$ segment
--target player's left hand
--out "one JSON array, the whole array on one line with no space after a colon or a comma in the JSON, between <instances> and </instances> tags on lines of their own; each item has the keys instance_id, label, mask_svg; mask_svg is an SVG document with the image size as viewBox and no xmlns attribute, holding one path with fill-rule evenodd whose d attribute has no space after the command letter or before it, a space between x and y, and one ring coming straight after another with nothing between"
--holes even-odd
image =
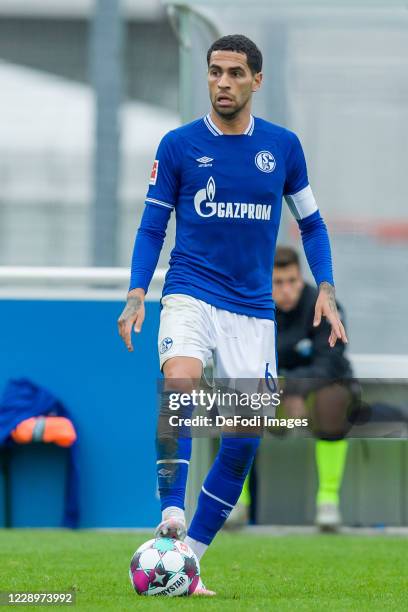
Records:
<instances>
[{"instance_id":1,"label":"player's left hand","mask_svg":"<svg viewBox=\"0 0 408 612\"><path fill-rule=\"evenodd\" d=\"M338 313L335 297L335 290L333 286L327 282L322 282L319 287L319 295L315 307L315 312L313 326L316 327L321 323L322 316L326 317L331 326L331 332L328 340L330 347L334 347L337 341L340 340L344 343L348 342L345 330Z\"/></svg>"}]
</instances>

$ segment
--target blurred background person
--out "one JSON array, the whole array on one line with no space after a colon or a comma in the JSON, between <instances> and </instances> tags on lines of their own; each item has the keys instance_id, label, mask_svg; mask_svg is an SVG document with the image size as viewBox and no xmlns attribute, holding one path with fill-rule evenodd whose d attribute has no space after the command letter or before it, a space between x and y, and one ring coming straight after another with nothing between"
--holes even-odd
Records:
<instances>
[{"instance_id":1,"label":"blurred background person","mask_svg":"<svg viewBox=\"0 0 408 612\"><path fill-rule=\"evenodd\" d=\"M284 410L287 416L293 417L306 416L312 417L312 426L318 438L316 442L315 453L318 481L318 489L316 499L316 524L323 529L335 529L341 522L339 507L339 493L343 476L348 444L344 437L344 421L350 400L350 394L344 387L332 383L333 379L346 379L352 377L352 370L349 362L345 355L345 346L338 344L331 349L327 342L327 332L329 325L324 318L318 327L313 326L314 316L313 302L317 293L317 289L304 281L298 254L292 247L282 246L276 250L273 278L273 295L277 308L276 319L279 332L278 337L278 359L279 375L284 377L290 383L285 392ZM344 323L344 314L339 303L338 308Z\"/></svg>"},{"instance_id":2,"label":"blurred background person","mask_svg":"<svg viewBox=\"0 0 408 612\"><path fill-rule=\"evenodd\" d=\"M344 438L347 410L352 396L346 386L334 383L335 379L351 379L352 369L344 353L345 345L338 343L331 349L327 341L327 336L330 326L324 318L319 326L314 326L314 306L318 290L303 279L298 253L291 247L279 246L276 251L273 276L273 297L276 307L278 367L279 376L285 379L284 402L280 409L280 416L296 418L308 417L313 431L316 436L315 455L318 479L318 489L316 499L316 525L323 530L335 530L341 523L339 496L346 460L348 444ZM229 526L244 524L248 521L251 499L248 478L236 507L230 515ZM343 320L344 314L338 303L338 308Z\"/></svg>"}]
</instances>

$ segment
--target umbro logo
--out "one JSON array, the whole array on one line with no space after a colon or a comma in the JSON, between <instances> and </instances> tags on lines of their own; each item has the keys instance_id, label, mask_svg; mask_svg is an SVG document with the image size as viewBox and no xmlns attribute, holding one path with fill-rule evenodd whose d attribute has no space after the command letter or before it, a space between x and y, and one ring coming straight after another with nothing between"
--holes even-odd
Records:
<instances>
[{"instance_id":1,"label":"umbro logo","mask_svg":"<svg viewBox=\"0 0 408 612\"><path fill-rule=\"evenodd\" d=\"M172 475L172 471L169 470L165 468L161 468L158 472L158 474L164 478L167 478Z\"/></svg>"},{"instance_id":2,"label":"umbro logo","mask_svg":"<svg viewBox=\"0 0 408 612\"><path fill-rule=\"evenodd\" d=\"M210 162L214 161L213 158L207 157L208 156L204 156L195 160L198 162L199 162L199 167L212 167L212 163Z\"/></svg>"}]
</instances>

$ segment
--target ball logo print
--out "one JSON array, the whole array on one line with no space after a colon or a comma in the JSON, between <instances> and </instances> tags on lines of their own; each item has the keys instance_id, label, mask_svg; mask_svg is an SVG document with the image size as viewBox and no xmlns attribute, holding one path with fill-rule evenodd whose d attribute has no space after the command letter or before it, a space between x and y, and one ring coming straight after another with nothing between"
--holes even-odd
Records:
<instances>
[{"instance_id":1,"label":"ball logo print","mask_svg":"<svg viewBox=\"0 0 408 612\"><path fill-rule=\"evenodd\" d=\"M132 558L129 570L129 577L132 585L138 595L153 596L187 596L192 594L196 588L199 581L200 571L199 561L191 548L184 543L170 538L158 538L150 540L137 549Z\"/></svg>"},{"instance_id":2,"label":"ball logo print","mask_svg":"<svg viewBox=\"0 0 408 612\"><path fill-rule=\"evenodd\" d=\"M274 156L268 151L261 151L256 154L255 159L256 166L263 172L268 173L273 172L276 166L276 162Z\"/></svg>"},{"instance_id":3,"label":"ball logo print","mask_svg":"<svg viewBox=\"0 0 408 612\"><path fill-rule=\"evenodd\" d=\"M166 352L170 349L173 344L173 342L172 338L168 337L167 337L163 339L160 344L160 354L162 354Z\"/></svg>"}]
</instances>

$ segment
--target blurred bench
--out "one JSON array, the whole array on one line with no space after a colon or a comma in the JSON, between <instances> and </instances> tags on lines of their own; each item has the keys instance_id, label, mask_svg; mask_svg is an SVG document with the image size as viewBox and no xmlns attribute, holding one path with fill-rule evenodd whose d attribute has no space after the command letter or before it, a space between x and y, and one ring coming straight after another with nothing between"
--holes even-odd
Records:
<instances>
[{"instance_id":1,"label":"blurred bench","mask_svg":"<svg viewBox=\"0 0 408 612\"><path fill-rule=\"evenodd\" d=\"M355 526L408 525L408 445L405 439L351 439L341 497L341 508L345 525ZM314 451L314 438L279 438L266 435L262 441L256 460L257 488L257 503L256 522L260 524L285 524L302 525L313 524L315 512L315 496L317 485ZM350 355L356 377L360 379L366 391L371 386L376 387L378 397L381 379L399 379L391 397L385 384L381 399L390 403L394 401L408 413L408 355L364 355ZM196 497L217 449L217 441L197 438L193 443L193 458L191 465L188 492L188 512L190 516L195 505Z\"/></svg>"}]
</instances>

